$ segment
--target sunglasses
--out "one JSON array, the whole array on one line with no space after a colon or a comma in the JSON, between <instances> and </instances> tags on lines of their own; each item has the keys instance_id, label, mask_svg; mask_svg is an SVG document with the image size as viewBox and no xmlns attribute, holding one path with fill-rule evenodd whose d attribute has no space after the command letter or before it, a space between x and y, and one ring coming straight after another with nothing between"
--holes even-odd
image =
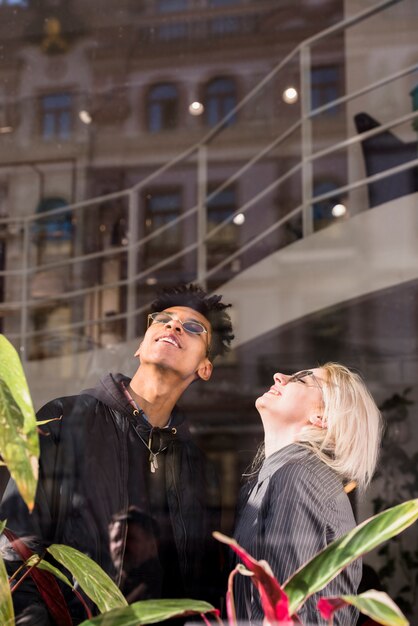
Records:
<instances>
[{"instance_id":1,"label":"sunglasses","mask_svg":"<svg viewBox=\"0 0 418 626\"><path fill-rule=\"evenodd\" d=\"M172 314L167 312L155 312L148 315L148 328L153 324L157 324L157 323L165 325L173 321L180 323L185 331L191 334L195 335L208 334L207 329L200 322L192 320L187 320L184 322Z\"/></svg>"},{"instance_id":2,"label":"sunglasses","mask_svg":"<svg viewBox=\"0 0 418 626\"><path fill-rule=\"evenodd\" d=\"M314 381L316 385L321 391L322 393L322 387L312 370L303 370L299 372L295 374L294 374L288 378L287 383L298 382L304 382L303 379L307 377L311 377Z\"/></svg>"}]
</instances>

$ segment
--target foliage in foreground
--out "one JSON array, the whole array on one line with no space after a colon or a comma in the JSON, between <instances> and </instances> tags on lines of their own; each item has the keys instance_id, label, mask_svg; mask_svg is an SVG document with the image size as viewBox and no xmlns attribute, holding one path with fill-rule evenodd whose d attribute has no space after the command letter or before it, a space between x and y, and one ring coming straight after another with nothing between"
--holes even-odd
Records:
<instances>
[{"instance_id":1,"label":"foliage in foreground","mask_svg":"<svg viewBox=\"0 0 418 626\"><path fill-rule=\"evenodd\" d=\"M218 611L208 603L192 599L139 601L129 606L118 588L104 571L87 556L68 546L52 544L44 556L50 555L69 573L71 578L44 558L32 552L19 538L6 528L6 522L0 522L0 535L3 531L22 560L22 568L9 580L3 560L0 557L0 625L15 626L12 594L27 576L31 576L50 612L59 624L71 626L71 620L62 592L56 580L71 588L85 608L87 618L81 626L131 626L160 622L172 617L199 614L207 621L205 614L211 614L220 622ZM230 575L227 597L227 609L230 626L236 626L232 585L236 573L250 575L259 592L267 623L279 626L291 626L300 623L296 615L308 597L318 592L355 559L403 531L418 519L418 499L413 499L387 510L364 522L319 553L281 585L274 577L267 563L255 560L233 540L216 532L216 538L229 545L240 557L244 564L237 567ZM39 444L36 420L26 380L17 353L5 337L0 334L0 454L29 509L33 509L38 477ZM318 604L319 613L332 625L334 613L349 603L373 619L370 624L382 624L386 626L407 626L408 622L399 609L386 594L372 590L357 596L345 596L321 599ZM95 604L100 614L94 617L78 587Z\"/></svg>"},{"instance_id":2,"label":"foliage in foreground","mask_svg":"<svg viewBox=\"0 0 418 626\"><path fill-rule=\"evenodd\" d=\"M245 566L239 565L230 575L227 598L228 615L231 626L237 625L233 597L233 581L236 574L251 575L254 584L258 590L267 622L271 624L275 623L279 626L292 626L301 622L297 617L298 612L309 597L321 590L346 567L356 559L372 550L385 541L397 535L414 523L418 517L418 499L413 499L385 511L367 520L328 546L304 565L282 584L275 579L269 566L265 561L255 561L235 540L215 532L216 539L230 546L233 551L237 553ZM346 605L352 605L371 618L375 623L387 626L406 626L410 623L386 593L371 590L362 594L319 599L318 610L322 617L332 623L334 613Z\"/></svg>"}]
</instances>

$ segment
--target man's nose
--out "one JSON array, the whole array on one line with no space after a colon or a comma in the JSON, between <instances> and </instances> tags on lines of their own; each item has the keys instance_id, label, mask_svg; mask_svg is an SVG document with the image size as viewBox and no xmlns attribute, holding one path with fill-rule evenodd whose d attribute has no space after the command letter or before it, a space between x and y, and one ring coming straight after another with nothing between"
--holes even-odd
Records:
<instances>
[{"instance_id":1,"label":"man's nose","mask_svg":"<svg viewBox=\"0 0 418 626\"><path fill-rule=\"evenodd\" d=\"M183 327L181 322L180 321L180 320L172 318L165 324L165 326L176 330L181 332L183 331Z\"/></svg>"}]
</instances>

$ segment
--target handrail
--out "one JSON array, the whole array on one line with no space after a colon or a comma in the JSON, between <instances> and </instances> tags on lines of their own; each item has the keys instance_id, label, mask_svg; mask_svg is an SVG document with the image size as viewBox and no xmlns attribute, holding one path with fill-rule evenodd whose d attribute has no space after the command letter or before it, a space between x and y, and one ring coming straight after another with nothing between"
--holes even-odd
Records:
<instances>
[{"instance_id":1,"label":"handrail","mask_svg":"<svg viewBox=\"0 0 418 626\"><path fill-rule=\"evenodd\" d=\"M249 241L205 273L208 278L255 245L261 241L267 236L301 213L305 207L304 203L301 203L282 218L274 223ZM314 197L314 201L319 202L378 181L407 170L418 165L418 158L383 171ZM55 332L110 322L120 319L126 319L138 313L146 310L150 302L133 311L114 315L110 318L106 317L69 324L54 328ZM135 277L136 281L147 276L158 268L168 265L178 258L196 249L203 242L197 241L178 252L162 260L155 266L139 273ZM108 289L127 285L129 281L126 279L107 284L101 289ZM42 302L69 298L70 293L58 294L42 300ZM75 297L99 290L97 284L96 286L71 294ZM25 336L31 337L48 334L52 331L40 330L28 332ZM19 309L21 302L13 303L15 309ZM14 338L20 335L11 333L10 338ZM34 300L27 304L37 304L36 300ZM8 309L13 308L9 302ZM241 208L242 213L246 208Z\"/></svg>"},{"instance_id":2,"label":"handrail","mask_svg":"<svg viewBox=\"0 0 418 626\"><path fill-rule=\"evenodd\" d=\"M160 227L132 244L117 246L104 250L54 262L31 267L0 271L0 276L15 276L27 273L32 274L101 258L112 257L120 253L126 253L131 249L138 249L143 245L192 215L198 211L199 207L195 205L175 218L171 222ZM305 160L311 162L340 150L362 142L381 133L418 118L418 111L414 111L364 132L353 136L309 155ZM269 152L296 131L301 125L300 119L253 157L242 167L207 196L208 203L222 191L235 181L253 165ZM231 222L238 213L243 213L246 209L240 207L226 219L221 222L208 233L207 239L211 238L225 225ZM286 180L298 170L302 168L303 162L292 168L273 183L274 187ZM67 207L40 213L35 216L30 216L32 222L40 216L49 216L58 213L68 212L71 207ZM396 73L392 75L396 78L418 68L418 63L408 68L408 72ZM111 194L112 198L129 193L125 190ZM94 200L97 202L109 196L102 196ZM336 106L332 101L330 108ZM381 80L374 84L381 85ZM255 202L250 202L250 207ZM93 199L87 202L92 203ZM15 221L8 218L13 223Z\"/></svg>"}]
</instances>

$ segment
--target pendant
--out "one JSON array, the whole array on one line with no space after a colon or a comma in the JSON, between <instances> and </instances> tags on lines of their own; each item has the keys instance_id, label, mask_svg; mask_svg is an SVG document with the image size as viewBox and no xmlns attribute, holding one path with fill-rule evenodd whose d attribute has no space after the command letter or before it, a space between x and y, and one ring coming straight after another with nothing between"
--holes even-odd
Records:
<instances>
[{"instance_id":1,"label":"pendant","mask_svg":"<svg viewBox=\"0 0 418 626\"><path fill-rule=\"evenodd\" d=\"M158 468L158 463L157 454L155 454L151 451L149 459L150 463L150 469L151 473L155 473Z\"/></svg>"}]
</instances>

